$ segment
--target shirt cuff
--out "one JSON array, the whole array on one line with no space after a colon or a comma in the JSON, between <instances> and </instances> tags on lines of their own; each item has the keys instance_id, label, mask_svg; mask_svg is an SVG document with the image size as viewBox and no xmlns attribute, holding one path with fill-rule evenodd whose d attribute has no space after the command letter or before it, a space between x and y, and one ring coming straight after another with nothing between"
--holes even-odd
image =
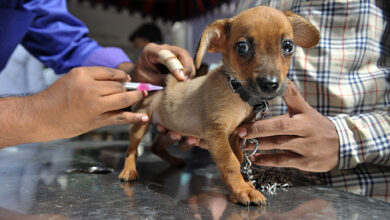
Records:
<instances>
[{"instance_id":1,"label":"shirt cuff","mask_svg":"<svg viewBox=\"0 0 390 220\"><path fill-rule=\"evenodd\" d=\"M354 139L354 135L356 135L351 128L352 125L353 127L353 123L347 114L341 114L333 117L328 117L332 122L335 126L338 134L339 140L339 162L338 169L347 169L355 167L360 163L362 163L359 146Z\"/></svg>"},{"instance_id":2,"label":"shirt cuff","mask_svg":"<svg viewBox=\"0 0 390 220\"><path fill-rule=\"evenodd\" d=\"M82 64L84 66L103 66L113 68L115 68L122 63L127 62L131 62L131 61L127 55L126 55L122 49L115 47L101 47L93 52L86 58Z\"/></svg>"}]
</instances>

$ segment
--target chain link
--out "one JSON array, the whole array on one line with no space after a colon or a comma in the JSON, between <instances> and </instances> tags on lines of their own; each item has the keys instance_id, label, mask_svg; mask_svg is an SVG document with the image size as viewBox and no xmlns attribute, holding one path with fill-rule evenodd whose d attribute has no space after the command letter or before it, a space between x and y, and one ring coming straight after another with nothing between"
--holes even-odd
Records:
<instances>
[{"instance_id":1,"label":"chain link","mask_svg":"<svg viewBox=\"0 0 390 220\"><path fill-rule=\"evenodd\" d=\"M244 164L242 167L242 172L245 176L244 177L248 179L253 185L257 182L253 179L252 170L251 165L252 167L252 163L249 158L249 157L253 156L257 151L259 146L259 143L257 139L244 139L241 145L241 150L244 154ZM268 103L264 101L264 107L257 111L256 114L254 121L263 119L268 110ZM255 144L255 148L252 150L246 150L244 149L247 143L251 144Z\"/></svg>"}]
</instances>

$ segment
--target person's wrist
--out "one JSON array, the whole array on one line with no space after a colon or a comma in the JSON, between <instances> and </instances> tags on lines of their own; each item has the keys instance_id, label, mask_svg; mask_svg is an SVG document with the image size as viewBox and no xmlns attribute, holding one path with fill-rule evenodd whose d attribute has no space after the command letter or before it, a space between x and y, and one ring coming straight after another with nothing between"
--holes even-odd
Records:
<instances>
[{"instance_id":1,"label":"person's wrist","mask_svg":"<svg viewBox=\"0 0 390 220\"><path fill-rule=\"evenodd\" d=\"M24 97L23 103L28 106L25 107L27 116L26 120L29 120L29 125L32 131L30 137L33 142L37 142L55 140L57 132L53 125L56 120L53 116L53 112L56 112L54 108L57 107L49 104L47 98L46 100L44 96L44 92L40 93L36 94L29 97Z\"/></svg>"},{"instance_id":2,"label":"person's wrist","mask_svg":"<svg viewBox=\"0 0 390 220\"><path fill-rule=\"evenodd\" d=\"M44 114L43 111L45 109L41 102L41 100L38 94L37 94L27 97L23 97L22 104L24 107L25 111L24 115L26 116L25 121L28 121L27 126L30 131L28 136L31 140L27 142L35 142L40 141L40 139L45 132L43 124L45 119L41 116Z\"/></svg>"}]
</instances>

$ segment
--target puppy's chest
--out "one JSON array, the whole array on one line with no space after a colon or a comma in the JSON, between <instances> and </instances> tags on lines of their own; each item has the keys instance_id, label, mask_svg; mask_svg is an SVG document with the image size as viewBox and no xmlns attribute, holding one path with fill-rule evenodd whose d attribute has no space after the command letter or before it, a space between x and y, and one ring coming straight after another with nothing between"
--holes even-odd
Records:
<instances>
[{"instance_id":1,"label":"puppy's chest","mask_svg":"<svg viewBox=\"0 0 390 220\"><path fill-rule=\"evenodd\" d=\"M247 120L253 115L253 108L247 103L242 100L239 95L233 92L229 86L221 87L220 91L213 91L211 95L204 97L208 100L206 102L208 107L206 108L203 116L206 121L204 121L203 127L205 130L211 128L216 128L225 130L226 133L230 133L234 131L238 125Z\"/></svg>"},{"instance_id":2,"label":"puppy's chest","mask_svg":"<svg viewBox=\"0 0 390 220\"><path fill-rule=\"evenodd\" d=\"M222 121L222 124L225 124L227 132L227 133L231 133L232 132L242 123L251 121L254 117L253 109L248 104L240 102L241 103L232 103L230 110L226 112L226 116L221 117Z\"/></svg>"}]
</instances>

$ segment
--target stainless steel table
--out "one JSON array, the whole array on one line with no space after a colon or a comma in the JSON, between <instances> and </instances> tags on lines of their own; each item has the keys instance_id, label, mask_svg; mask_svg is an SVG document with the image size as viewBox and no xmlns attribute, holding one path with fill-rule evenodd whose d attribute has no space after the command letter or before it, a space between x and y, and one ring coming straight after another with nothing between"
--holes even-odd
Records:
<instances>
[{"instance_id":1,"label":"stainless steel table","mask_svg":"<svg viewBox=\"0 0 390 220\"><path fill-rule=\"evenodd\" d=\"M133 183L120 182L117 178L124 161L124 154L128 141L102 142L60 142L41 144L32 144L7 148L0 150L0 219L164 219L390 219L390 204L357 195L319 186L296 186L285 189L277 189L273 195L265 193L269 203L263 207L237 205L228 201L229 193L222 182L219 174L207 151L195 148L184 153L173 148L172 152L186 158L187 166L181 169L171 167L146 149L139 159L137 164L141 179ZM113 168L114 172L102 174L84 173L85 169L92 166Z\"/></svg>"}]
</instances>

